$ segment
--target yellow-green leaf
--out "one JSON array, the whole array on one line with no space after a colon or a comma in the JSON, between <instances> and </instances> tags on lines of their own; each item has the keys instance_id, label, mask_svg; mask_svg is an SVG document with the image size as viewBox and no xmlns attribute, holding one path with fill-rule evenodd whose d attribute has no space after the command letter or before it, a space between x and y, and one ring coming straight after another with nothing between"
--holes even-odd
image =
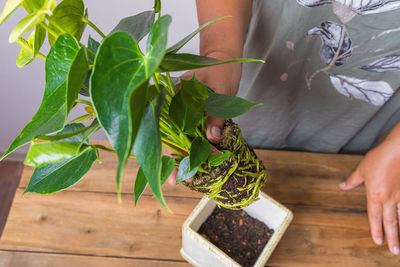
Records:
<instances>
[{"instance_id":1,"label":"yellow-green leaf","mask_svg":"<svg viewBox=\"0 0 400 267\"><path fill-rule=\"evenodd\" d=\"M37 25L34 30L26 41L26 46L28 47L22 47L17 59L16 65L21 68L22 67L32 62L34 58L35 58L41 47L43 43L45 38L46 32L40 25Z\"/></svg>"},{"instance_id":2,"label":"yellow-green leaf","mask_svg":"<svg viewBox=\"0 0 400 267\"><path fill-rule=\"evenodd\" d=\"M38 24L44 20L46 15L46 12L42 10L37 11L39 12L32 13L28 15L19 22L14 28L11 33L9 37L9 42L12 43L16 42L22 35L31 30Z\"/></svg>"},{"instance_id":3,"label":"yellow-green leaf","mask_svg":"<svg viewBox=\"0 0 400 267\"><path fill-rule=\"evenodd\" d=\"M6 3L2 12L0 15L0 24L4 22L8 17L8 16L14 12L14 10L22 4L23 0L8 0Z\"/></svg>"}]
</instances>

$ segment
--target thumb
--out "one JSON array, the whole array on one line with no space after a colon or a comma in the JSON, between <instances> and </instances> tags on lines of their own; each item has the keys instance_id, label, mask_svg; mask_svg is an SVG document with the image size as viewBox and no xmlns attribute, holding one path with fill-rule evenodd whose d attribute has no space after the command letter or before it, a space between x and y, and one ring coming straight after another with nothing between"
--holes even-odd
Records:
<instances>
[{"instance_id":1,"label":"thumb","mask_svg":"<svg viewBox=\"0 0 400 267\"><path fill-rule=\"evenodd\" d=\"M219 143L221 138L223 126L224 126L225 120L220 118L216 118L216 117L211 116L207 118L206 126L207 128L206 135L207 133L207 139L213 143L215 144Z\"/></svg>"},{"instance_id":2,"label":"thumb","mask_svg":"<svg viewBox=\"0 0 400 267\"><path fill-rule=\"evenodd\" d=\"M361 176L357 170L352 173L352 174L347 180L339 184L339 187L343 190L351 190L362 184L364 181L363 177Z\"/></svg>"}]
</instances>

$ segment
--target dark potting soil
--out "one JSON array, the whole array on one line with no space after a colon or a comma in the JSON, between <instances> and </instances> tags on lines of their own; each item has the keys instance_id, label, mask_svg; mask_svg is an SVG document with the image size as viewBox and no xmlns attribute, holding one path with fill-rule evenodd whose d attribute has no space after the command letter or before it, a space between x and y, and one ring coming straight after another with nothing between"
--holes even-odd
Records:
<instances>
[{"instance_id":1,"label":"dark potting soil","mask_svg":"<svg viewBox=\"0 0 400 267\"><path fill-rule=\"evenodd\" d=\"M274 230L268 228L263 222L251 217L244 210L232 210L216 207L212 213L201 226L198 232L200 234L223 251L233 259L244 267L253 266L270 238L273 234Z\"/></svg>"}]
</instances>

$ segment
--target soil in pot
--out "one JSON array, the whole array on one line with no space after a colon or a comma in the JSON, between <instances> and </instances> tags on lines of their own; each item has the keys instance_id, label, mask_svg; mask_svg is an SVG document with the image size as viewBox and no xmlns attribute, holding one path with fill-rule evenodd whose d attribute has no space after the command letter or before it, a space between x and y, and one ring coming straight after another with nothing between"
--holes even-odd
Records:
<instances>
[{"instance_id":1,"label":"soil in pot","mask_svg":"<svg viewBox=\"0 0 400 267\"><path fill-rule=\"evenodd\" d=\"M200 234L223 251L238 263L245 267L254 265L274 231L262 222L250 216L243 210L233 210L216 207L212 213L201 226L198 232Z\"/></svg>"}]
</instances>

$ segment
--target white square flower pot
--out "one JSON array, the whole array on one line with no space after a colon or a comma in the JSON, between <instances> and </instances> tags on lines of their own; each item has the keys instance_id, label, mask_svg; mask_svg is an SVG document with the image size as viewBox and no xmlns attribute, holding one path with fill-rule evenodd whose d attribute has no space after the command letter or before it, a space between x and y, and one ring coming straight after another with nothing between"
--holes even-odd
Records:
<instances>
[{"instance_id":1,"label":"white square flower pot","mask_svg":"<svg viewBox=\"0 0 400 267\"><path fill-rule=\"evenodd\" d=\"M204 197L195 208L183 225L182 232L182 248L180 252L185 259L194 266L203 267L207 267L211 266L216 267L240 267L241 265L236 262L221 250L199 234L197 232L203 223L213 211L216 205L212 200ZM292 220L293 216L292 212L282 205L264 193L260 192L260 199L244 209L250 216L264 222L270 228L275 231L261 253L254 266L264 266L269 258Z\"/></svg>"}]
</instances>

